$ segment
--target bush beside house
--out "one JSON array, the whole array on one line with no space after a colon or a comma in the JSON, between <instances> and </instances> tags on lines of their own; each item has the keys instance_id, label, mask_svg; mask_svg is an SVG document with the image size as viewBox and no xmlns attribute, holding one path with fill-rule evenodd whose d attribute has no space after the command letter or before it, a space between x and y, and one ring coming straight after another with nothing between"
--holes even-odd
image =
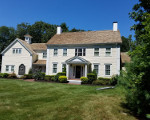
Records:
<instances>
[{"instance_id":1,"label":"bush beside house","mask_svg":"<svg viewBox=\"0 0 150 120\"><path fill-rule=\"evenodd\" d=\"M58 78L59 82L63 83L67 83L67 77L65 76L59 76L59 80Z\"/></svg>"}]
</instances>

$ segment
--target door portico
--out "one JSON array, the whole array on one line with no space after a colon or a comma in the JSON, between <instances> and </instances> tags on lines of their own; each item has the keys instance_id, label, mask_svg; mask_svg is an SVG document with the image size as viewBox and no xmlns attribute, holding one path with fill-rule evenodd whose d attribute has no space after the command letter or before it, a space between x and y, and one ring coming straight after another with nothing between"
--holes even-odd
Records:
<instances>
[{"instance_id":1,"label":"door portico","mask_svg":"<svg viewBox=\"0 0 150 120\"><path fill-rule=\"evenodd\" d=\"M67 67L66 65L67 70L66 68L66 74L69 80L70 79L78 79L83 76L87 77L87 72L88 72L87 68L90 63L86 60L80 57L76 56L72 58L71 58L66 61Z\"/></svg>"}]
</instances>

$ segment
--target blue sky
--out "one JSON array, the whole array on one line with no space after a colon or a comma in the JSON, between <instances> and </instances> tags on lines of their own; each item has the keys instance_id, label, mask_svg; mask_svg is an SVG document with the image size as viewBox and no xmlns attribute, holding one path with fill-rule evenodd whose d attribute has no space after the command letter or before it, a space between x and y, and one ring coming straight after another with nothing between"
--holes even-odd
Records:
<instances>
[{"instance_id":1,"label":"blue sky","mask_svg":"<svg viewBox=\"0 0 150 120\"><path fill-rule=\"evenodd\" d=\"M138 0L0 0L0 26L4 26L15 27L16 29L17 24L21 23L22 22L27 22L31 24L32 24L36 21L43 21L51 24L55 24L59 25L63 22L66 22L70 29L74 27L79 29L90 30L111 30L113 21L118 21L119 30L120 30L122 36L124 36L128 37L129 34L134 34L134 31L130 31L130 27L134 24L134 21L130 19L128 13L132 11L132 6L138 2Z\"/></svg>"}]
</instances>

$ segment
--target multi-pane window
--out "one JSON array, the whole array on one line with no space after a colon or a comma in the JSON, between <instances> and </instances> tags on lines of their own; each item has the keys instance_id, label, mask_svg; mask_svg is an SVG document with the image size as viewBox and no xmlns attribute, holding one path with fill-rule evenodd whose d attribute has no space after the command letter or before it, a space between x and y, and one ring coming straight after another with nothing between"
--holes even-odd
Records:
<instances>
[{"instance_id":1,"label":"multi-pane window","mask_svg":"<svg viewBox=\"0 0 150 120\"><path fill-rule=\"evenodd\" d=\"M58 54L58 49L55 48L54 51L54 56L57 56Z\"/></svg>"},{"instance_id":2,"label":"multi-pane window","mask_svg":"<svg viewBox=\"0 0 150 120\"><path fill-rule=\"evenodd\" d=\"M111 54L111 48L106 48L106 56L110 56Z\"/></svg>"},{"instance_id":3,"label":"multi-pane window","mask_svg":"<svg viewBox=\"0 0 150 120\"><path fill-rule=\"evenodd\" d=\"M57 64L53 64L53 73L57 73Z\"/></svg>"},{"instance_id":4,"label":"multi-pane window","mask_svg":"<svg viewBox=\"0 0 150 120\"><path fill-rule=\"evenodd\" d=\"M47 53L45 51L43 54L43 58L47 58Z\"/></svg>"},{"instance_id":5,"label":"multi-pane window","mask_svg":"<svg viewBox=\"0 0 150 120\"><path fill-rule=\"evenodd\" d=\"M13 52L12 50L13 54L21 54L22 50L21 48L13 48Z\"/></svg>"},{"instance_id":6,"label":"multi-pane window","mask_svg":"<svg viewBox=\"0 0 150 120\"><path fill-rule=\"evenodd\" d=\"M110 75L110 65L105 65L105 75Z\"/></svg>"},{"instance_id":7,"label":"multi-pane window","mask_svg":"<svg viewBox=\"0 0 150 120\"><path fill-rule=\"evenodd\" d=\"M67 49L65 47L63 50L63 56L67 56Z\"/></svg>"},{"instance_id":8,"label":"multi-pane window","mask_svg":"<svg viewBox=\"0 0 150 120\"><path fill-rule=\"evenodd\" d=\"M14 72L14 66L11 66L11 72Z\"/></svg>"},{"instance_id":9,"label":"multi-pane window","mask_svg":"<svg viewBox=\"0 0 150 120\"><path fill-rule=\"evenodd\" d=\"M5 68L6 72L14 72L14 65L6 65L6 70Z\"/></svg>"},{"instance_id":10,"label":"multi-pane window","mask_svg":"<svg viewBox=\"0 0 150 120\"><path fill-rule=\"evenodd\" d=\"M99 48L94 48L94 56L99 56Z\"/></svg>"},{"instance_id":11,"label":"multi-pane window","mask_svg":"<svg viewBox=\"0 0 150 120\"><path fill-rule=\"evenodd\" d=\"M94 69L98 75L99 67L98 69L99 65L94 65Z\"/></svg>"},{"instance_id":12,"label":"multi-pane window","mask_svg":"<svg viewBox=\"0 0 150 120\"><path fill-rule=\"evenodd\" d=\"M7 64L6 66L6 72L10 71L9 70L9 66Z\"/></svg>"},{"instance_id":13,"label":"multi-pane window","mask_svg":"<svg viewBox=\"0 0 150 120\"><path fill-rule=\"evenodd\" d=\"M75 56L85 56L86 54L86 49L84 48L76 48L75 51Z\"/></svg>"},{"instance_id":14,"label":"multi-pane window","mask_svg":"<svg viewBox=\"0 0 150 120\"><path fill-rule=\"evenodd\" d=\"M66 68L66 64L62 64L62 72L64 72Z\"/></svg>"}]
</instances>

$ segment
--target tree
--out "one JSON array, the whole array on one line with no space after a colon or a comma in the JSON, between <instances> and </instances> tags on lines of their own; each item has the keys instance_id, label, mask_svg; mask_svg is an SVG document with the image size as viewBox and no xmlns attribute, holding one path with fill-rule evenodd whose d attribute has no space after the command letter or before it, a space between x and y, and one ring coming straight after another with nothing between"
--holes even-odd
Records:
<instances>
[{"instance_id":1,"label":"tree","mask_svg":"<svg viewBox=\"0 0 150 120\"><path fill-rule=\"evenodd\" d=\"M132 18L137 22L139 22L133 27L135 28L136 40L136 44L135 48L130 54L132 58L132 61L128 64L126 66L126 71L122 71L121 74L119 82L126 90L126 97L127 105L129 108L130 109L137 114L145 117L145 115L150 113L150 73L149 75L150 67L150 22L150 18L149 7L150 9L149 3L150 5L149 1L145 0L140 0L140 3L134 6L133 8L134 12L131 13L136 15ZM142 15L145 17L143 18L138 18L143 16L140 15ZM147 1L148 3L145 2Z\"/></svg>"},{"instance_id":2,"label":"tree","mask_svg":"<svg viewBox=\"0 0 150 120\"><path fill-rule=\"evenodd\" d=\"M134 4L133 11L130 13L129 14L131 19L132 19L137 23L135 24L130 28L133 30L135 30L135 34L136 42L137 45L141 43L142 42L139 38L140 35L145 33L144 27L146 26L141 23L146 20L145 12L146 13L150 13L150 1L148 0L139 0L139 4L138 2L135 6Z\"/></svg>"},{"instance_id":3,"label":"tree","mask_svg":"<svg viewBox=\"0 0 150 120\"><path fill-rule=\"evenodd\" d=\"M62 29L62 32L69 32L69 27L65 24L67 23L63 23L60 25Z\"/></svg>"},{"instance_id":4,"label":"tree","mask_svg":"<svg viewBox=\"0 0 150 120\"><path fill-rule=\"evenodd\" d=\"M82 32L86 30L83 30L74 28L69 31L71 32Z\"/></svg>"}]
</instances>

